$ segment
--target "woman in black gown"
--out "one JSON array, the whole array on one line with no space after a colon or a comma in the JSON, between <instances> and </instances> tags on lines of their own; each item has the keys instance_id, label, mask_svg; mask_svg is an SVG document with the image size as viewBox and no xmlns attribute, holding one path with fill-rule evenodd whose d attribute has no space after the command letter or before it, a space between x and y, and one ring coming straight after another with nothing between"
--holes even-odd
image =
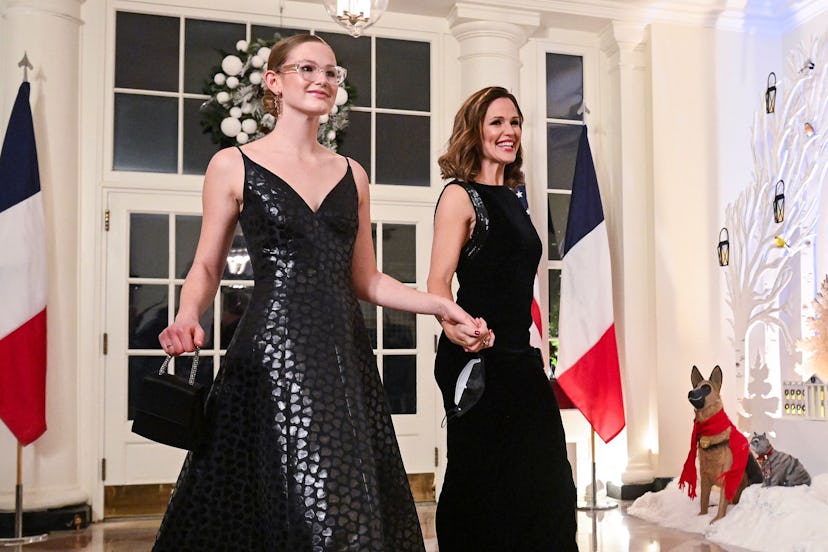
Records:
<instances>
[{"instance_id":1,"label":"woman in black gown","mask_svg":"<svg viewBox=\"0 0 828 552\"><path fill-rule=\"evenodd\" d=\"M154 546L155 551L377 551L423 551L421 532L383 390L357 298L397 309L434 314L460 323L471 332L479 324L448 298L419 292L377 271L372 244L367 175L360 165L321 146L316 139L320 116L329 112L345 74L328 45L319 37L297 34L273 47L264 77L267 88L265 104L279 121L272 133L243 147L223 149L212 158L204 179L202 229L193 265L184 283L176 321L158 336L169 355L191 351L205 341L198 317L214 299L237 221L242 225L253 267L255 284L248 309L240 321L209 396L207 405L208 433L197 448L187 456Z\"/></svg>"},{"instance_id":2,"label":"woman in black gown","mask_svg":"<svg viewBox=\"0 0 828 552\"><path fill-rule=\"evenodd\" d=\"M440 552L477 551L517 552L530 551L559 552L576 551L576 493L566 449L560 412L543 368L540 351L529 346L533 284L543 246L513 187L523 183L521 138L522 116L515 98L501 87L489 87L472 94L457 113L446 153L439 160L442 177L455 179L443 191L436 210L430 274L428 280L428 290L451 299L451 281L456 272L459 283L456 302L471 314L485 319L491 331L475 339L449 321L441 321L444 331L438 346L435 374L448 416L448 464L437 510L437 535ZM485 360L485 389L479 401L461 415L454 415L456 380L469 359L479 355Z\"/></svg>"}]
</instances>

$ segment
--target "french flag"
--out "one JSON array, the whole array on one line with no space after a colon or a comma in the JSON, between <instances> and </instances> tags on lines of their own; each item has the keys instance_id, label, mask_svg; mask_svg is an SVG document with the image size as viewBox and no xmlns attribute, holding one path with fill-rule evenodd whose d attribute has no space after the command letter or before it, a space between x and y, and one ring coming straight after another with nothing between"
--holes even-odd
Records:
<instances>
[{"instance_id":1,"label":"french flag","mask_svg":"<svg viewBox=\"0 0 828 552\"><path fill-rule=\"evenodd\" d=\"M31 443L45 432L46 336L46 304L47 294L46 233L31 108L29 103L30 83L22 82L13 108L0 155L0 417L23 446Z\"/></svg>"},{"instance_id":2,"label":"french flag","mask_svg":"<svg viewBox=\"0 0 828 552\"><path fill-rule=\"evenodd\" d=\"M626 426L614 321L610 256L608 238L597 180L587 135L587 130L585 125L581 133L574 173L571 199L563 250L560 312L559 323L559 354L556 374L558 383L572 403L582 412L598 435L608 443Z\"/></svg>"}]
</instances>

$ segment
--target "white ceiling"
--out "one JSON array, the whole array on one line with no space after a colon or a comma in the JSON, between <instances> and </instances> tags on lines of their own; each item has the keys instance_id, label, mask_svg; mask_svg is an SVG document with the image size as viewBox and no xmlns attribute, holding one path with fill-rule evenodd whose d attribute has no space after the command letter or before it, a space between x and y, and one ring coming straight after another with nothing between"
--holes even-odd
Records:
<instances>
[{"instance_id":1,"label":"white ceiling","mask_svg":"<svg viewBox=\"0 0 828 552\"><path fill-rule=\"evenodd\" d=\"M828 9L828 0L469 0L463 3L470 5L495 6L501 8L539 12L545 24L585 30L595 30L600 28L609 20L646 22L663 21L678 23L715 25L724 23L739 28L743 21L751 22L753 27L768 30L786 30ZM388 12L447 17L458 2L454 0L389 0ZM322 0L299 0L320 3Z\"/></svg>"}]
</instances>

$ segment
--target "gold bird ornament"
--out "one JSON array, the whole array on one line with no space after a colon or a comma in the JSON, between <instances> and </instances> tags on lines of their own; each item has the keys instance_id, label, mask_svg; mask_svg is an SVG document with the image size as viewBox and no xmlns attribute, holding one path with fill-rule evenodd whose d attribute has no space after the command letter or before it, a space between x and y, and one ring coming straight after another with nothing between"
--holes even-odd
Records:
<instances>
[{"instance_id":1,"label":"gold bird ornament","mask_svg":"<svg viewBox=\"0 0 828 552\"><path fill-rule=\"evenodd\" d=\"M781 248L783 247L787 248L790 247L786 240L781 236L778 235L774 237L774 241L777 247Z\"/></svg>"}]
</instances>

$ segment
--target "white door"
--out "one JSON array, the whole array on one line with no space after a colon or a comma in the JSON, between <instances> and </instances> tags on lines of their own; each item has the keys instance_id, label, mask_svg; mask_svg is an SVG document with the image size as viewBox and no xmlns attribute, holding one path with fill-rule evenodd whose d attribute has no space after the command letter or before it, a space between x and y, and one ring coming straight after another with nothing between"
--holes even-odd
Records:
<instances>
[{"instance_id":1,"label":"white door","mask_svg":"<svg viewBox=\"0 0 828 552\"><path fill-rule=\"evenodd\" d=\"M164 357L156 335L174 318L180 288L192 260L200 229L200 196L193 193L146 193L114 191L107 195L110 225L107 235L106 314L107 352L105 359L105 449L107 486L175 482L186 452L152 442L131 432L132 412L144 375L158 369ZM405 465L408 473L433 473L437 434L435 390L432 374L435 324L430 317L412 315L364 304L363 309L385 386ZM380 267L405 283L424 290L429 260L432 208L375 204L372 209L376 253ZM248 302L252 275L241 233L237 230L217 297L200 321L207 333L197 380L209 386L220 364L236 323ZM181 357L172 364L172 370L189 374L192 357Z\"/></svg>"}]
</instances>

